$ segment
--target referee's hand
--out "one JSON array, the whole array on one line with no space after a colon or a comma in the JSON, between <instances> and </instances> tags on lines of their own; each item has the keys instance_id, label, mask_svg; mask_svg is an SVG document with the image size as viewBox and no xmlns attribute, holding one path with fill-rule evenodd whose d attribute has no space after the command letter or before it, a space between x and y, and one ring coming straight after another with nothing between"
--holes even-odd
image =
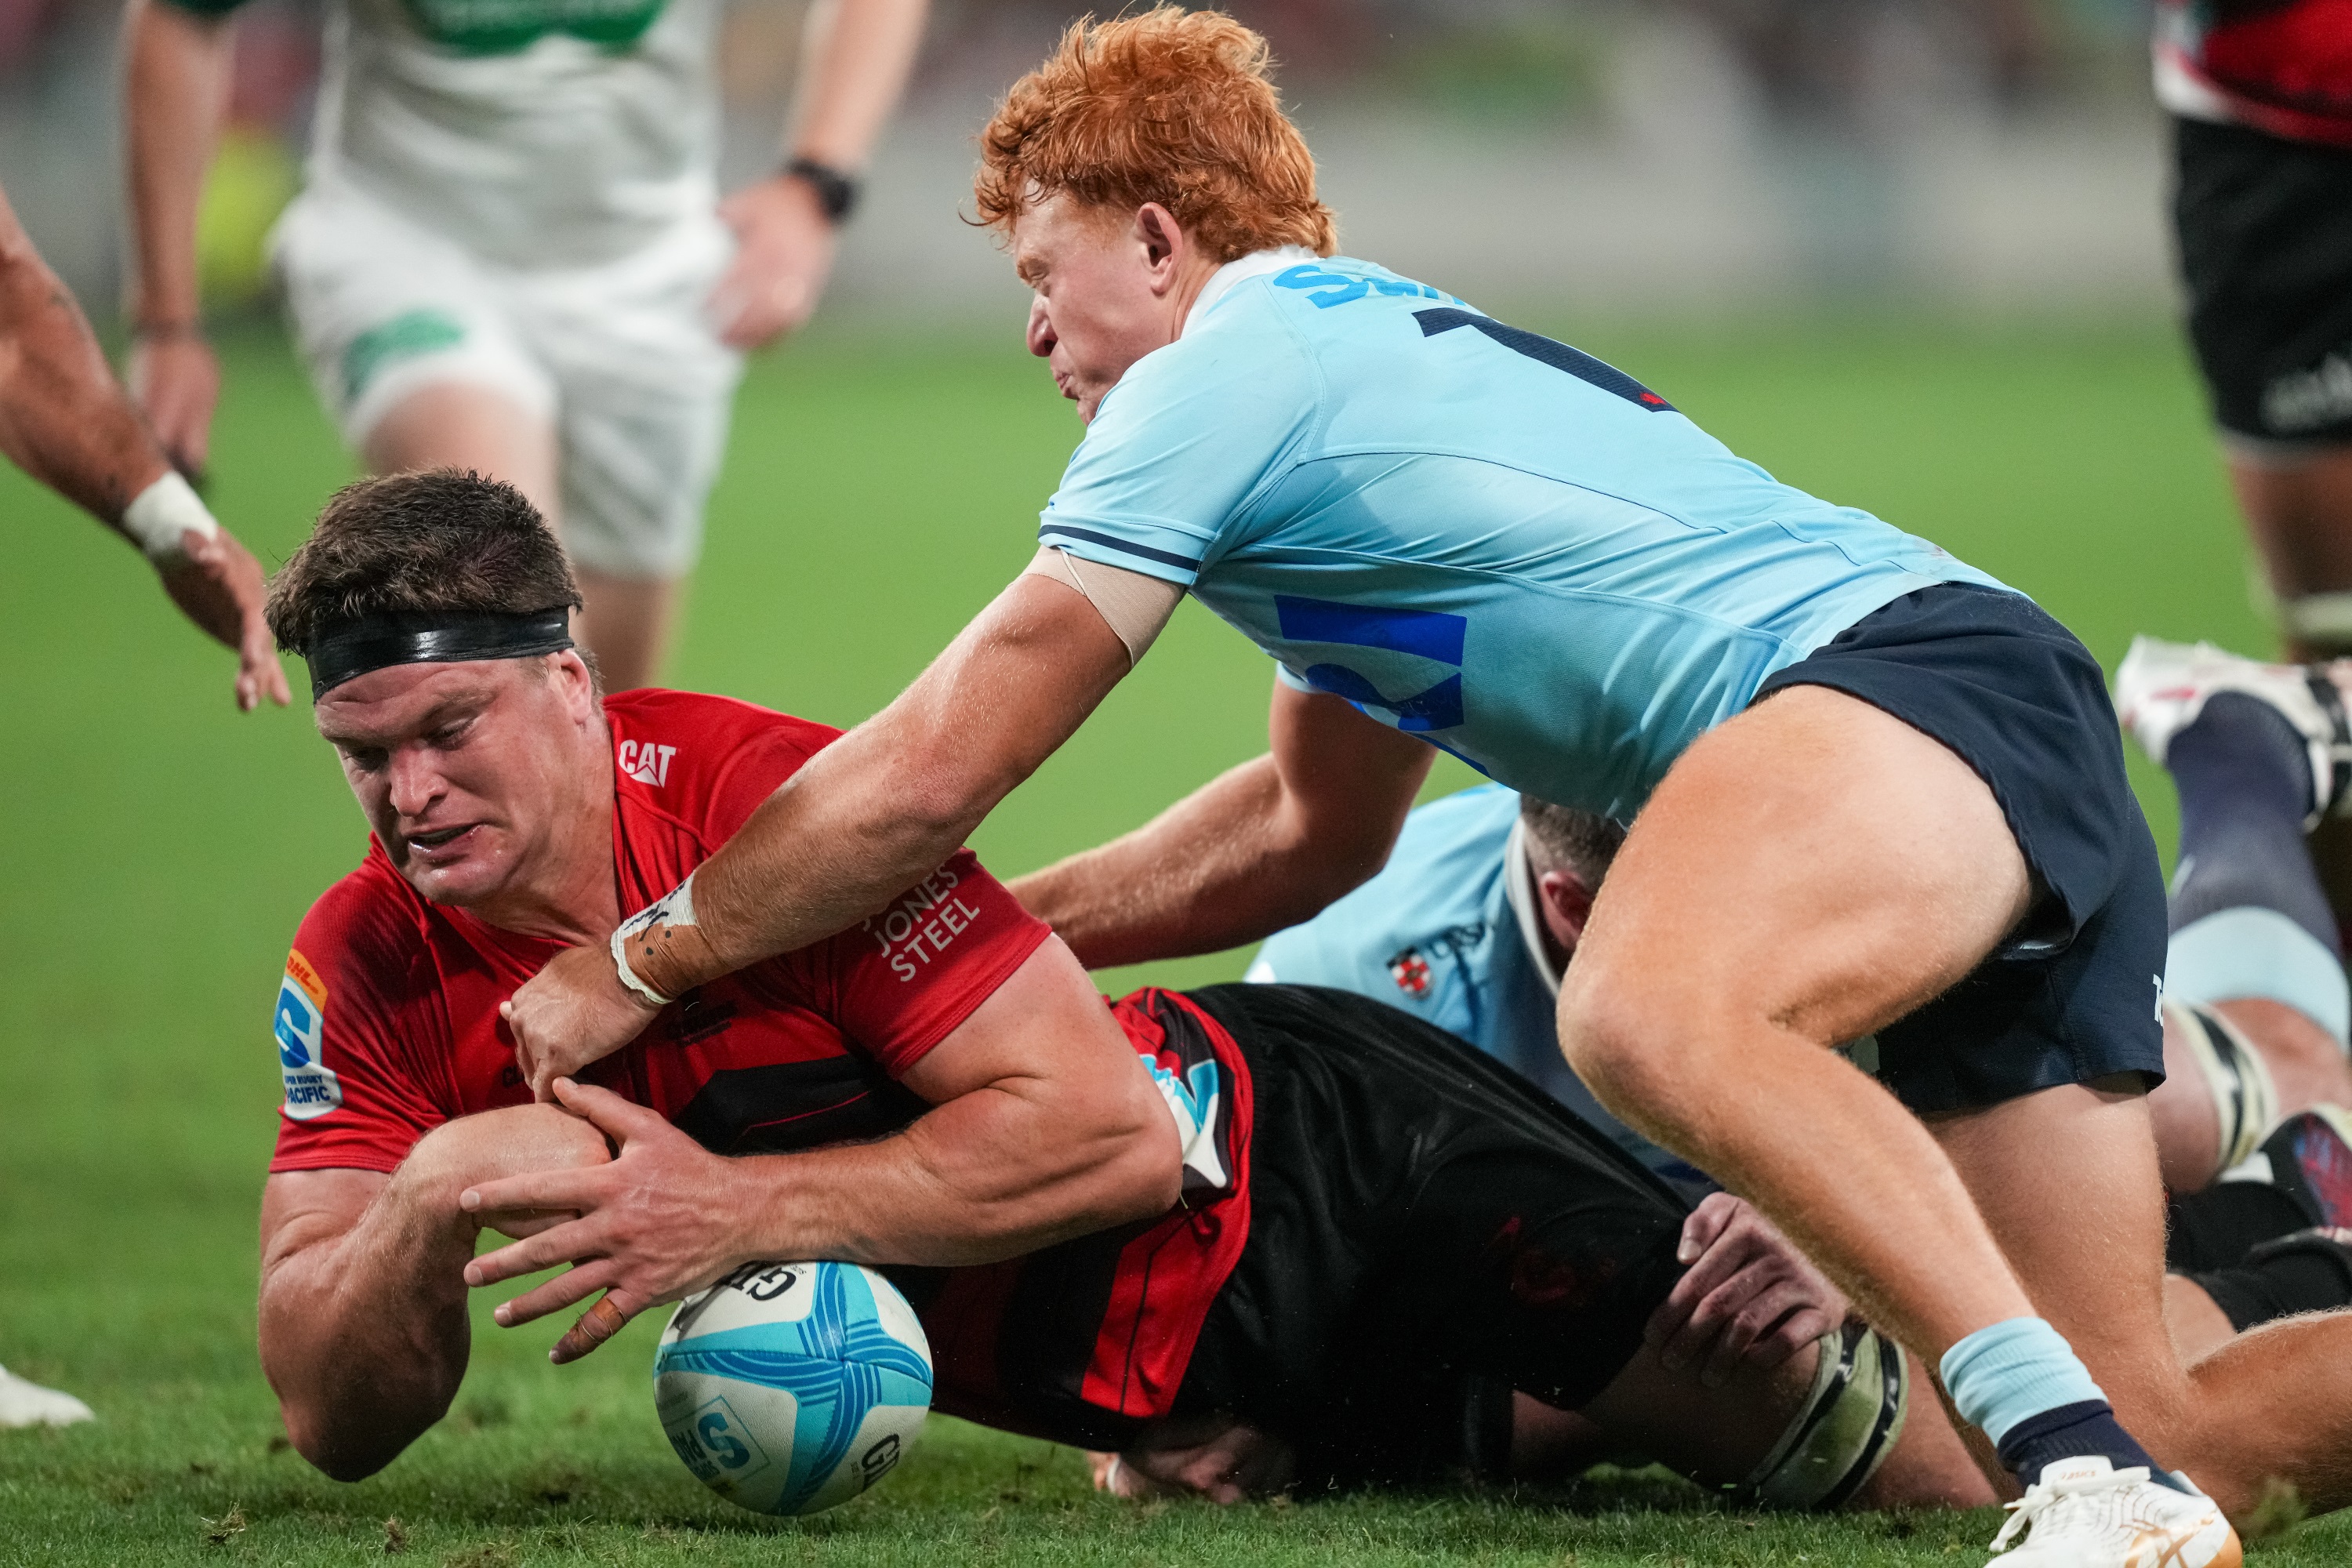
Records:
<instances>
[{"instance_id":1,"label":"referee's hand","mask_svg":"<svg viewBox=\"0 0 2352 1568\"><path fill-rule=\"evenodd\" d=\"M759 348L799 328L812 316L829 277L835 248L835 226L806 183L796 177L780 175L740 189L720 205L719 216L735 233L738 249L730 267L711 292L707 313L724 342L740 351Z\"/></svg>"}]
</instances>

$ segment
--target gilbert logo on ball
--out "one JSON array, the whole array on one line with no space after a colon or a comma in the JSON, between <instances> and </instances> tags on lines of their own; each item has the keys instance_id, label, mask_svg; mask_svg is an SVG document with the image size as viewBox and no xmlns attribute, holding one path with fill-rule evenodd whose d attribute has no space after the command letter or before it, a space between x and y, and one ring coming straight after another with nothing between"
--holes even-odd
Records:
<instances>
[{"instance_id":1,"label":"gilbert logo on ball","mask_svg":"<svg viewBox=\"0 0 2352 1568\"><path fill-rule=\"evenodd\" d=\"M654 1363L656 1413L670 1441L689 1469L715 1492L749 1510L774 1515L807 1514L833 1507L864 1491L896 1466L918 1436L930 1403L934 1373L927 1340L914 1310L887 1279L865 1268L843 1262L751 1264L679 1304L661 1338Z\"/></svg>"}]
</instances>

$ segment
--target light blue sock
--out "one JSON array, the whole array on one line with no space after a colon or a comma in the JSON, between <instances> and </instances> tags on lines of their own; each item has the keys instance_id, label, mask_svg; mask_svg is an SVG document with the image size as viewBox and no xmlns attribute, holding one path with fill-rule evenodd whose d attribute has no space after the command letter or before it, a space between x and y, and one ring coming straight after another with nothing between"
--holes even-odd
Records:
<instances>
[{"instance_id":1,"label":"light blue sock","mask_svg":"<svg viewBox=\"0 0 2352 1568\"><path fill-rule=\"evenodd\" d=\"M2202 1004L2256 998L2280 1002L2303 1013L2344 1045L2352 1024L2352 995L2341 961L2299 922L2273 909L2245 905L2208 913L2175 930L2168 940L2164 994L2179 1003Z\"/></svg>"},{"instance_id":2,"label":"light blue sock","mask_svg":"<svg viewBox=\"0 0 2352 1568\"><path fill-rule=\"evenodd\" d=\"M1962 1418L1982 1429L1998 1446L2013 1427L2037 1415L2063 1406L2106 1400L2105 1395L2063 1337L2042 1319L2028 1317L2003 1321L1968 1335L1948 1350L1938 1367L1941 1378Z\"/></svg>"}]
</instances>

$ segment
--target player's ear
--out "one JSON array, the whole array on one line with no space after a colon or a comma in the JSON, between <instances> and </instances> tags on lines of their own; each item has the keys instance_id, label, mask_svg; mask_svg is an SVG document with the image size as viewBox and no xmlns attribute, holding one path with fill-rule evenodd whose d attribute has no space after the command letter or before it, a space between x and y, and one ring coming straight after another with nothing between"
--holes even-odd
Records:
<instances>
[{"instance_id":1,"label":"player's ear","mask_svg":"<svg viewBox=\"0 0 2352 1568\"><path fill-rule=\"evenodd\" d=\"M1544 873L1538 881L1538 897L1544 907L1547 924L1563 947L1573 951L1590 917L1595 891L1572 871L1554 870Z\"/></svg>"},{"instance_id":2,"label":"player's ear","mask_svg":"<svg viewBox=\"0 0 2352 1568\"><path fill-rule=\"evenodd\" d=\"M1176 263L1186 239L1172 215L1158 203L1146 203L1135 213L1135 237L1142 247L1147 263L1153 271L1155 291L1161 291L1173 281Z\"/></svg>"},{"instance_id":3,"label":"player's ear","mask_svg":"<svg viewBox=\"0 0 2352 1568\"><path fill-rule=\"evenodd\" d=\"M568 704L581 715L591 715L599 710L602 689L601 678L584 649L565 649L548 656L548 674L564 694Z\"/></svg>"}]
</instances>

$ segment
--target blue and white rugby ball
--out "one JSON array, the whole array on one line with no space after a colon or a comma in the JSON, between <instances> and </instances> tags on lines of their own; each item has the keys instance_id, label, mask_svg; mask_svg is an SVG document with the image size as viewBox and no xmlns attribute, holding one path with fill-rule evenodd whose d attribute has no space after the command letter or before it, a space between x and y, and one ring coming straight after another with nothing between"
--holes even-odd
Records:
<instances>
[{"instance_id":1,"label":"blue and white rugby ball","mask_svg":"<svg viewBox=\"0 0 2352 1568\"><path fill-rule=\"evenodd\" d=\"M689 1469L719 1496L752 1510L778 1516L814 1513L844 1502L874 1484L901 1459L920 1431L932 1394L933 1367L926 1337L914 1310L888 1280L860 1266L835 1262L748 1264L717 1285L679 1303L659 1342L654 1365L656 1413L670 1441Z\"/></svg>"}]
</instances>

